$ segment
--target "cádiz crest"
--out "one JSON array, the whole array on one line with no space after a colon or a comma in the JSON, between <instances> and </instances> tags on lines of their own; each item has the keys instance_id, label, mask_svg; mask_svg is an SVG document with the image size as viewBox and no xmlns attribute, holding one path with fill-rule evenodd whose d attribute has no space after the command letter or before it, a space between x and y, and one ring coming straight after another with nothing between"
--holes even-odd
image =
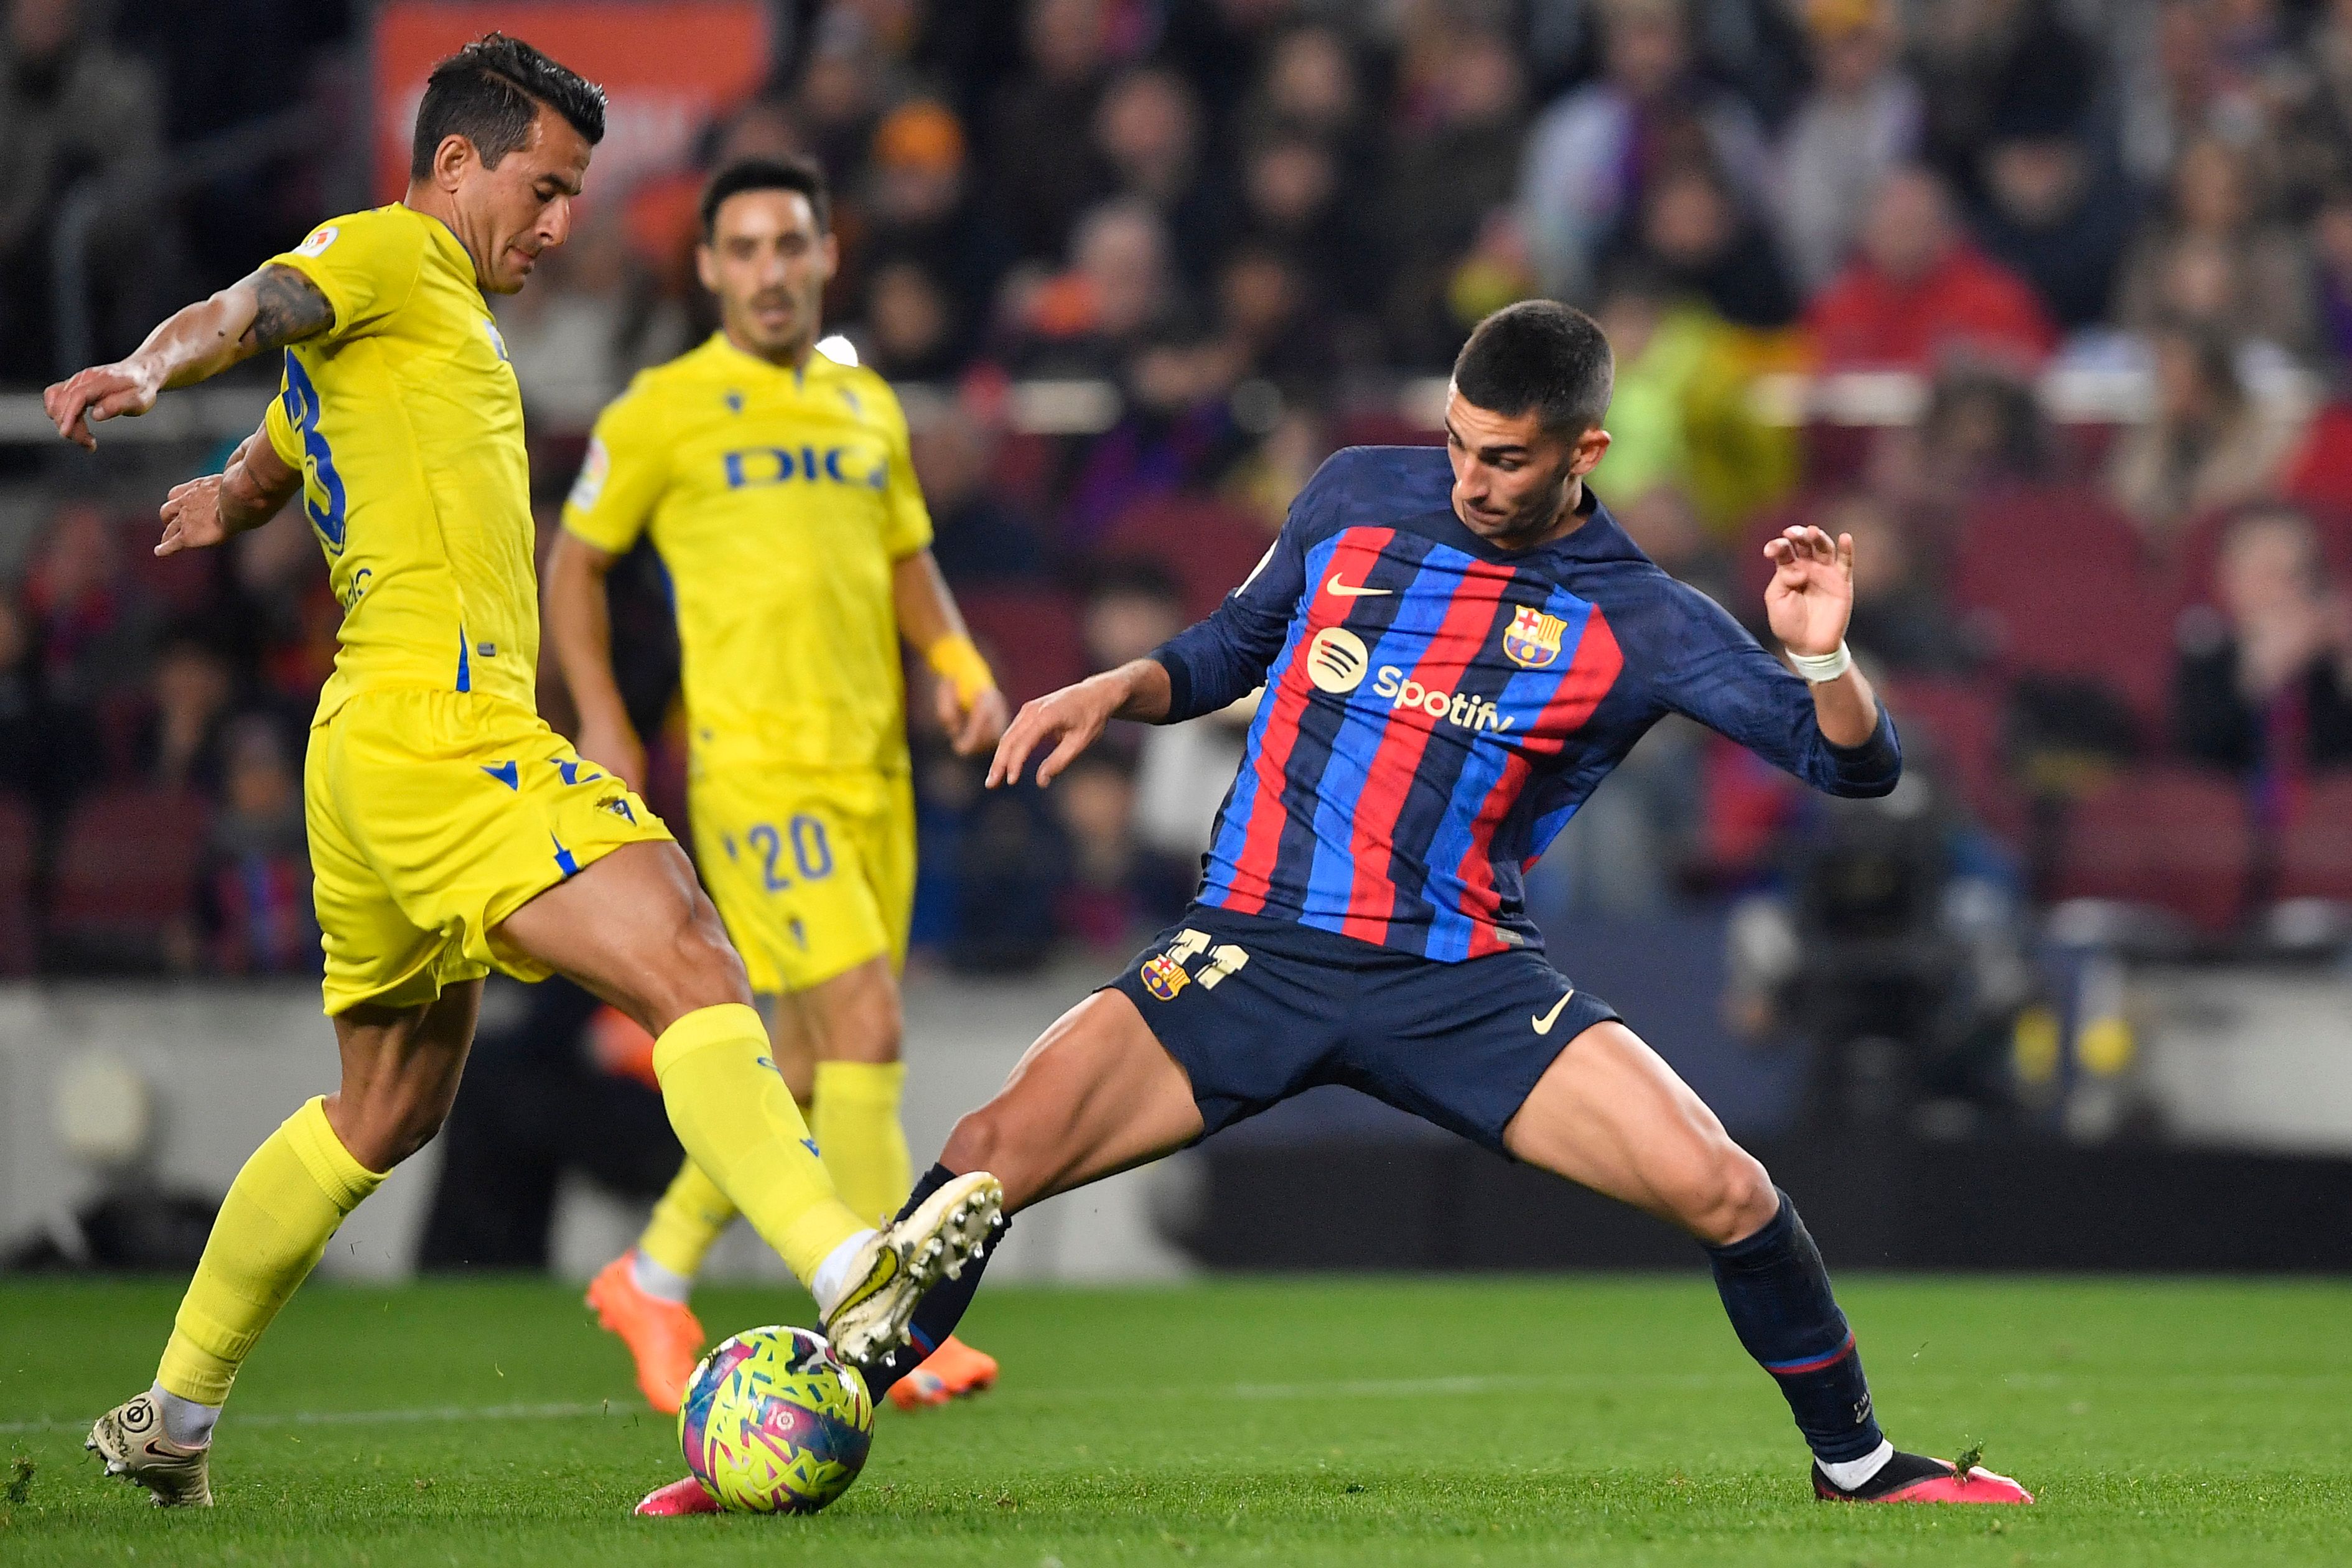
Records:
<instances>
[{"instance_id":1,"label":"c\u00e1diz crest","mask_svg":"<svg viewBox=\"0 0 2352 1568\"><path fill-rule=\"evenodd\" d=\"M1546 668L1554 663L1560 653L1566 624L1562 619L1528 606L1519 606L1503 637L1504 651L1515 662L1528 668Z\"/></svg>"}]
</instances>

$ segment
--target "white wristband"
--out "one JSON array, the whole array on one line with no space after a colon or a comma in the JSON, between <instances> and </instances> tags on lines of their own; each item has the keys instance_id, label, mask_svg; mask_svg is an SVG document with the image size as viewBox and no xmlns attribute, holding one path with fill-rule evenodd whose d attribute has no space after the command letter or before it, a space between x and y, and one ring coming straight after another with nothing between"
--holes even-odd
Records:
<instances>
[{"instance_id":1,"label":"white wristband","mask_svg":"<svg viewBox=\"0 0 2352 1568\"><path fill-rule=\"evenodd\" d=\"M1853 668L1853 659L1843 639L1836 650L1829 655L1812 656L1789 651L1788 658L1799 674L1809 683L1818 684L1835 680Z\"/></svg>"}]
</instances>

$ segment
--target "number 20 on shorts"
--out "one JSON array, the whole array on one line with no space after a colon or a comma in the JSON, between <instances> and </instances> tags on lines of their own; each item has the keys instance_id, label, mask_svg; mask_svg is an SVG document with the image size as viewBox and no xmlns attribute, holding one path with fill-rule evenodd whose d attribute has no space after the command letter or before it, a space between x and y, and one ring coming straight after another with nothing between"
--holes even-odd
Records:
<instances>
[{"instance_id":1,"label":"number 20 on shorts","mask_svg":"<svg viewBox=\"0 0 2352 1568\"><path fill-rule=\"evenodd\" d=\"M811 815L797 815L791 818L781 834L773 824L762 823L752 826L746 834L746 842L759 854L765 889L772 893L788 889L795 884L782 864L787 851L801 881L815 881L830 875L835 865L824 822Z\"/></svg>"}]
</instances>

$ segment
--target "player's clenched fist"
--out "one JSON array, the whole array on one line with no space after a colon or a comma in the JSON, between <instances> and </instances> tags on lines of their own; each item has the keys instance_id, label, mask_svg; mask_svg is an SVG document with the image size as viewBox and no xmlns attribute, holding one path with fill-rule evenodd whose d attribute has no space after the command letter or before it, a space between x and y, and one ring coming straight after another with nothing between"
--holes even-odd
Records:
<instances>
[{"instance_id":1,"label":"player's clenched fist","mask_svg":"<svg viewBox=\"0 0 2352 1568\"><path fill-rule=\"evenodd\" d=\"M1052 742L1052 749L1037 764L1035 778L1041 787L1048 784L1100 734L1130 695L1123 670L1099 675L1024 704L999 743L985 783L992 788L1018 782L1028 758L1039 746Z\"/></svg>"}]
</instances>

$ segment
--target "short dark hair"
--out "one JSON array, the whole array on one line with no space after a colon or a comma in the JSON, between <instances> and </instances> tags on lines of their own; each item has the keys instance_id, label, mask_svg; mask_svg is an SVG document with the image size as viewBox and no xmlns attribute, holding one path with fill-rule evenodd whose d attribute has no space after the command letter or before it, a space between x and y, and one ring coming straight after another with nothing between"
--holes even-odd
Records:
<instances>
[{"instance_id":1,"label":"short dark hair","mask_svg":"<svg viewBox=\"0 0 2352 1568\"><path fill-rule=\"evenodd\" d=\"M606 93L528 43L494 31L436 65L429 76L416 118L412 146L411 178L421 179L430 175L437 146L452 133L469 140L485 167L495 168L508 154L527 145L541 105L554 110L593 147L604 136Z\"/></svg>"},{"instance_id":2,"label":"short dark hair","mask_svg":"<svg viewBox=\"0 0 2352 1568\"><path fill-rule=\"evenodd\" d=\"M1576 308L1550 300L1527 300L1496 310L1478 323L1458 354L1453 371L1454 386L1467 403L1511 418L1535 410L1546 430L1580 435L1602 424L1613 387L1613 359L1605 334L1592 318Z\"/></svg>"},{"instance_id":3,"label":"short dark hair","mask_svg":"<svg viewBox=\"0 0 2352 1568\"><path fill-rule=\"evenodd\" d=\"M821 166L812 160L793 153L775 158L746 158L726 164L712 176L701 197L699 212L702 238L708 243L714 234L717 212L728 198L748 191L778 190L795 192L806 196L820 234L830 232L830 185Z\"/></svg>"}]
</instances>

